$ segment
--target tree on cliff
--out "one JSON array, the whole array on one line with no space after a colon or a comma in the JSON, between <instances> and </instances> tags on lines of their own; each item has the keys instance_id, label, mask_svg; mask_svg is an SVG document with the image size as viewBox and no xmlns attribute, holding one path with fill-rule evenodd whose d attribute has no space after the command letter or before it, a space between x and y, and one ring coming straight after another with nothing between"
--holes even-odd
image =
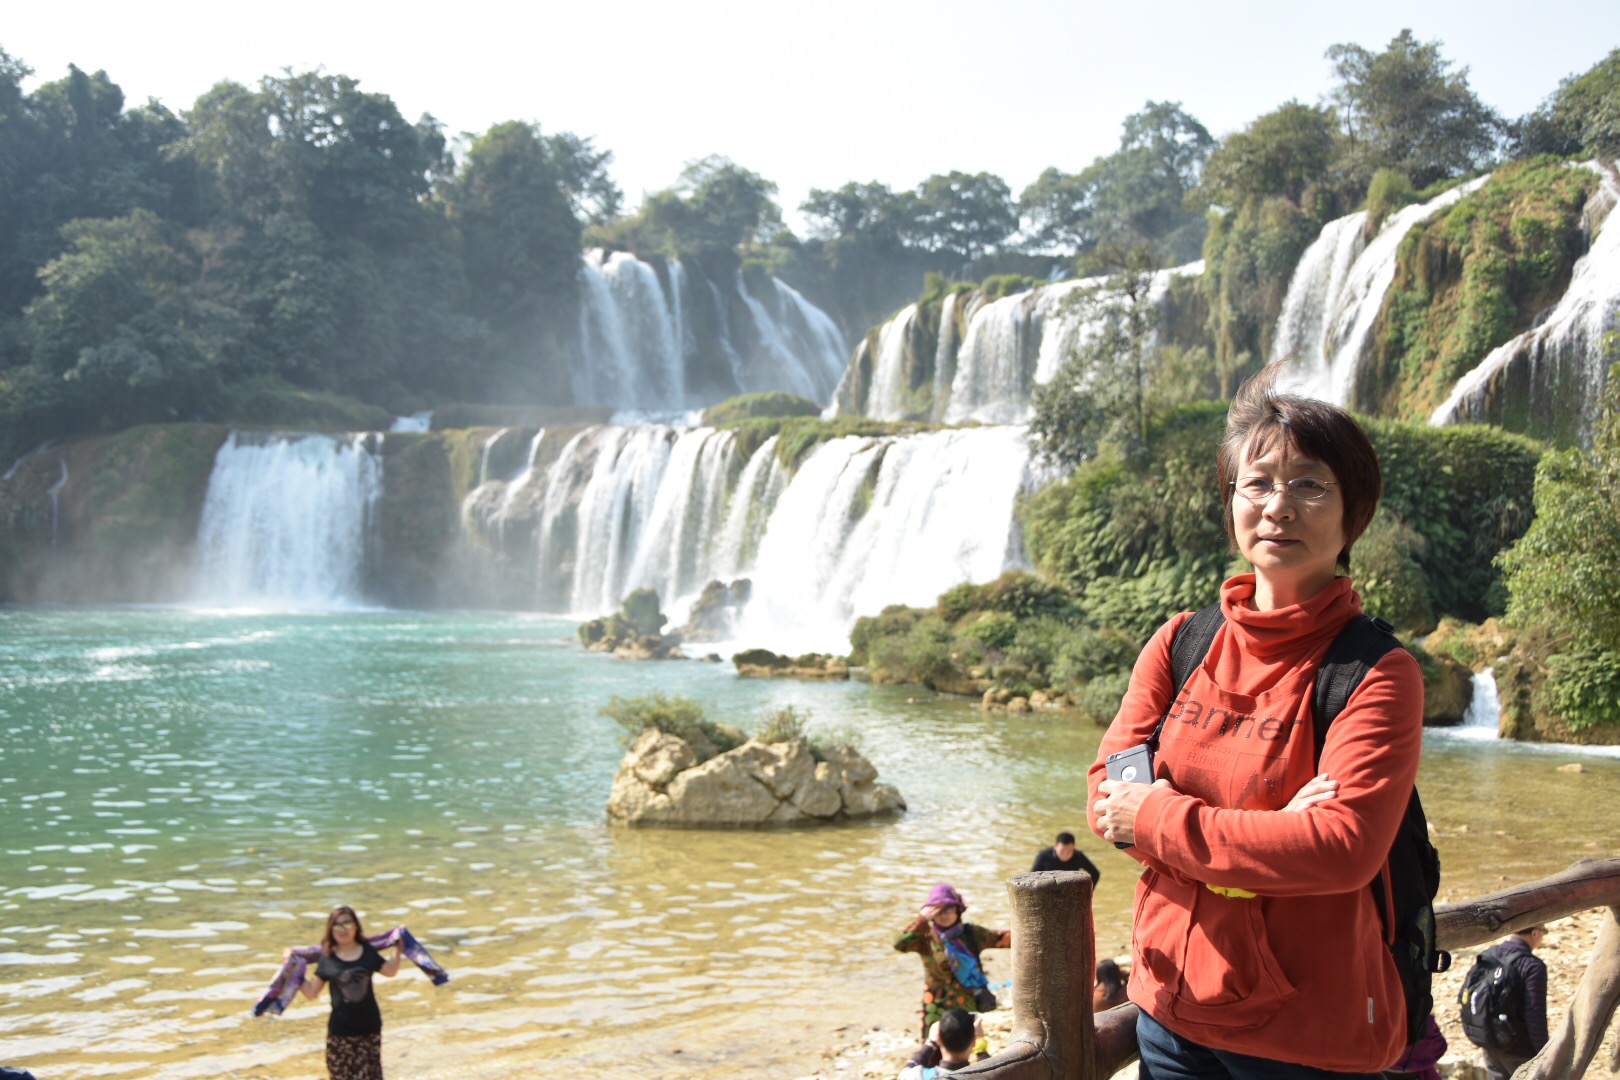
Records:
<instances>
[{"instance_id":1,"label":"tree on cliff","mask_svg":"<svg viewBox=\"0 0 1620 1080\"><path fill-rule=\"evenodd\" d=\"M1062 467L1072 468L1095 455L1107 443L1128 451L1148 445L1153 376L1160 359L1154 336L1163 314L1150 297L1155 268L1151 253L1145 246L1129 251L1108 253L1108 259L1122 267L1102 285L1081 288L1064 299L1065 309L1085 326L1051 382L1035 387L1030 432L1039 456Z\"/></svg>"},{"instance_id":2,"label":"tree on cliff","mask_svg":"<svg viewBox=\"0 0 1620 1080\"><path fill-rule=\"evenodd\" d=\"M1206 128L1176 103L1149 101L1144 110L1125 119L1119 151L1096 160L1076 175L1049 168L1021 194L1020 209L1031 220L1030 235L1038 245L1083 256L1126 251L1147 243L1162 264L1180 264L1197 258L1205 232L1201 212L1186 205L1186 195L1195 187L1214 142Z\"/></svg>"},{"instance_id":3,"label":"tree on cliff","mask_svg":"<svg viewBox=\"0 0 1620 1080\"><path fill-rule=\"evenodd\" d=\"M1330 94L1349 144L1342 159L1363 188L1377 169L1390 168L1404 174L1420 189L1436 181L1485 166L1494 156L1504 128L1498 115L1478 99L1468 84L1468 69L1451 70L1451 64L1440 56L1441 42L1418 42L1409 29L1403 29L1380 54L1351 43L1334 45L1326 51L1340 85Z\"/></svg>"},{"instance_id":4,"label":"tree on cliff","mask_svg":"<svg viewBox=\"0 0 1620 1080\"><path fill-rule=\"evenodd\" d=\"M1003 243L1018 229L1018 212L1007 184L999 177L987 172L972 174L955 171L931 176L918 186L913 213L903 234L908 241L928 251L956 253L969 262Z\"/></svg>"},{"instance_id":5,"label":"tree on cliff","mask_svg":"<svg viewBox=\"0 0 1620 1080\"><path fill-rule=\"evenodd\" d=\"M1591 69L1578 77L1567 78L1539 109L1516 122L1512 127L1515 156L1529 156L1542 153L1612 159L1620 156L1620 48L1617 48Z\"/></svg>"},{"instance_id":6,"label":"tree on cliff","mask_svg":"<svg viewBox=\"0 0 1620 1080\"><path fill-rule=\"evenodd\" d=\"M1197 204L1237 210L1251 197L1283 197L1297 206L1304 205L1306 191L1328 179L1337 148L1334 115L1326 109L1290 102L1252 122L1246 129L1227 136L1210 154L1192 198Z\"/></svg>"}]
</instances>

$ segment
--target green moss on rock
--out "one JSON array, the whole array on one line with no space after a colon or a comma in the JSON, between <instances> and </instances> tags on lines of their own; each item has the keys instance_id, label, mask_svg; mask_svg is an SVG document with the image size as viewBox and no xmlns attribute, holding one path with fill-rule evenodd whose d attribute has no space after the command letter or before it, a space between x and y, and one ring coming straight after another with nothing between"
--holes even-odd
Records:
<instances>
[{"instance_id":1,"label":"green moss on rock","mask_svg":"<svg viewBox=\"0 0 1620 1080\"><path fill-rule=\"evenodd\" d=\"M1378 318L1372 361L1357 386L1358 409L1413 420L1425 418L1445 399L1455 382L1497 346L1528 329L1537 314L1557 301L1568 285L1574 263L1584 248L1579 219L1597 179L1594 173L1547 157L1503 165L1490 181L1431 220L1414 227L1401 242L1396 275Z\"/></svg>"}]
</instances>

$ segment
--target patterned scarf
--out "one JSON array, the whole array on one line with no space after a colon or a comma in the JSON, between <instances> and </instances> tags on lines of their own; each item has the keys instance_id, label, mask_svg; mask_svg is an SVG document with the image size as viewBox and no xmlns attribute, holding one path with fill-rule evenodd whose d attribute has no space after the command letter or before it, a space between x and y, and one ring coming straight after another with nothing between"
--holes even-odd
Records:
<instances>
[{"instance_id":1,"label":"patterned scarf","mask_svg":"<svg viewBox=\"0 0 1620 1080\"><path fill-rule=\"evenodd\" d=\"M302 946L294 949L291 957L286 960L259 1001L253 1006L253 1014L258 1017L269 1011L279 1014L290 1004L303 983L307 966L321 957L322 951L319 946ZM449 980L449 975L402 924L387 932L366 938L369 944L378 951L401 943L405 956L430 977L434 985L441 985Z\"/></svg>"},{"instance_id":2,"label":"patterned scarf","mask_svg":"<svg viewBox=\"0 0 1620 1080\"><path fill-rule=\"evenodd\" d=\"M972 990L987 987L988 981L977 957L963 940L967 924L960 919L948 929L940 929L936 923L933 927L945 949L945 959L958 983L966 989Z\"/></svg>"}]
</instances>

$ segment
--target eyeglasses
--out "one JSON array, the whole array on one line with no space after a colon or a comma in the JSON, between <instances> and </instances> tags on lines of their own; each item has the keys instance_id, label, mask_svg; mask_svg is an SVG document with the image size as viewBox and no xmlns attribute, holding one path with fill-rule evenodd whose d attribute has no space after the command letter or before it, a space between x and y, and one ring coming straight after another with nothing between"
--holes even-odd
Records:
<instances>
[{"instance_id":1,"label":"eyeglasses","mask_svg":"<svg viewBox=\"0 0 1620 1080\"><path fill-rule=\"evenodd\" d=\"M352 920L335 921L333 924L334 929L350 929L354 928L355 924Z\"/></svg>"},{"instance_id":2,"label":"eyeglasses","mask_svg":"<svg viewBox=\"0 0 1620 1080\"><path fill-rule=\"evenodd\" d=\"M1340 486L1337 482L1325 481L1309 477L1300 477L1284 482L1275 482L1263 476L1245 476L1229 483L1235 493L1256 504L1261 504L1269 500L1274 492L1280 489L1291 498L1312 501L1323 498L1331 486Z\"/></svg>"}]
</instances>

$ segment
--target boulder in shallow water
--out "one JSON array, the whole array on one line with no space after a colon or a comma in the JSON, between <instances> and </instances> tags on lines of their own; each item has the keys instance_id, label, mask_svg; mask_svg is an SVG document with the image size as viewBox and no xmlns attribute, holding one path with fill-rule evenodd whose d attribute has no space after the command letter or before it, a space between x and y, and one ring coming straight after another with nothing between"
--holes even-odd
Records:
<instances>
[{"instance_id":1,"label":"boulder in shallow water","mask_svg":"<svg viewBox=\"0 0 1620 1080\"><path fill-rule=\"evenodd\" d=\"M792 657L757 648L737 653L732 659L741 678L791 678L811 680L848 680L851 668L844 658L826 654L813 653Z\"/></svg>"},{"instance_id":2,"label":"boulder in shallow water","mask_svg":"<svg viewBox=\"0 0 1620 1080\"><path fill-rule=\"evenodd\" d=\"M607 813L610 821L631 825L738 827L830 821L906 809L906 803L894 785L878 782L876 770L861 753L847 746L824 752L819 762L804 739L768 744L753 740L699 764L689 746L679 737L648 728L642 732L622 761L611 792Z\"/></svg>"},{"instance_id":3,"label":"boulder in shallow water","mask_svg":"<svg viewBox=\"0 0 1620 1080\"><path fill-rule=\"evenodd\" d=\"M681 633L683 640L693 642L711 642L728 640L733 636L737 620L751 597L751 582L747 577L728 583L712 579L703 589L699 597L693 604L686 624Z\"/></svg>"}]
</instances>

